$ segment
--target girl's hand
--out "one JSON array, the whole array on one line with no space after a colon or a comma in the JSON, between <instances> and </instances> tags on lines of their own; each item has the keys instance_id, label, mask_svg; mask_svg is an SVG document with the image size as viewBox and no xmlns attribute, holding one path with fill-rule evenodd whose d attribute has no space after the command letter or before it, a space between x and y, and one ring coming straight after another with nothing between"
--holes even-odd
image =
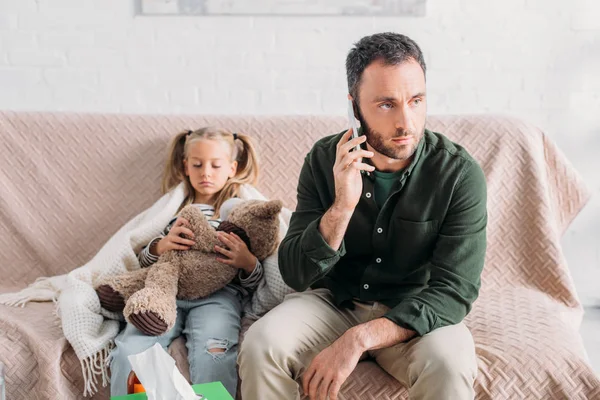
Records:
<instances>
[{"instance_id":1,"label":"girl's hand","mask_svg":"<svg viewBox=\"0 0 600 400\"><path fill-rule=\"evenodd\" d=\"M243 240L234 233L228 233L221 231L217 232L217 236L220 241L226 247L216 246L214 250L227 258L217 257L217 261L218 261L236 268L245 270L249 274L253 272L256 266L257 258L251 253Z\"/></svg>"},{"instance_id":2,"label":"girl's hand","mask_svg":"<svg viewBox=\"0 0 600 400\"><path fill-rule=\"evenodd\" d=\"M158 256L162 255L165 252L171 250L187 250L196 243L193 241L194 235L193 231L189 229L190 225L186 219L179 217L175 222L167 235L158 242L155 249Z\"/></svg>"}]
</instances>

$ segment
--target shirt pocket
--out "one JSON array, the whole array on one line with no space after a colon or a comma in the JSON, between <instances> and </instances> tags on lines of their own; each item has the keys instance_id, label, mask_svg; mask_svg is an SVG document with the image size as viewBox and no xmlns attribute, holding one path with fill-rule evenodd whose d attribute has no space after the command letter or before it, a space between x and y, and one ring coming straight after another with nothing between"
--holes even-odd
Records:
<instances>
[{"instance_id":1,"label":"shirt pocket","mask_svg":"<svg viewBox=\"0 0 600 400\"><path fill-rule=\"evenodd\" d=\"M421 265L431 259L439 233L439 220L419 221L413 221L400 218L393 219L393 227L391 240L392 244L393 258L399 265L403 265L410 268Z\"/></svg>"}]
</instances>

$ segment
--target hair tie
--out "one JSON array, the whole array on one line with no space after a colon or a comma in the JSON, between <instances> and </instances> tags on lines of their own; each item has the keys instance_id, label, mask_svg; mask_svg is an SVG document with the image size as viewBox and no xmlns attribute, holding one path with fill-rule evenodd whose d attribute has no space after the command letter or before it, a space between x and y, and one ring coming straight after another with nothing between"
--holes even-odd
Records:
<instances>
[{"instance_id":1,"label":"hair tie","mask_svg":"<svg viewBox=\"0 0 600 400\"><path fill-rule=\"evenodd\" d=\"M232 132L233 138L234 141L238 139L238 135L235 131L233 134Z\"/></svg>"},{"instance_id":2,"label":"hair tie","mask_svg":"<svg viewBox=\"0 0 600 400\"><path fill-rule=\"evenodd\" d=\"M188 136L192 134L194 132L192 130L188 130L186 134Z\"/></svg>"}]
</instances>

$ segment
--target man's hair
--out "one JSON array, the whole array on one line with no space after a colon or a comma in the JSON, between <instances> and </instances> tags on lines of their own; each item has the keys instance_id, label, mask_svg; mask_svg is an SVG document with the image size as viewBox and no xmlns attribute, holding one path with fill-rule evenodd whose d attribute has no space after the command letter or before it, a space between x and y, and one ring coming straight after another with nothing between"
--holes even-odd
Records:
<instances>
[{"instance_id":1,"label":"man's hair","mask_svg":"<svg viewBox=\"0 0 600 400\"><path fill-rule=\"evenodd\" d=\"M419 63L424 73L426 72L426 67L423 55L417 43L405 35L389 32L379 33L364 37L357 42L347 55L346 62L347 80L349 93L358 104L358 92L364 70L374 61L381 61L386 65L398 65L413 60Z\"/></svg>"}]
</instances>

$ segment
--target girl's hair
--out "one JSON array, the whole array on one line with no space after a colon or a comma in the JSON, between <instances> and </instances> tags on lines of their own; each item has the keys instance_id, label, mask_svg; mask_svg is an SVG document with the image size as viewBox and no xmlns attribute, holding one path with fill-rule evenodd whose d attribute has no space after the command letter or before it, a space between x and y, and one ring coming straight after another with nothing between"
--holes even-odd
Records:
<instances>
[{"instance_id":1,"label":"girl's hair","mask_svg":"<svg viewBox=\"0 0 600 400\"><path fill-rule=\"evenodd\" d=\"M226 142L231 148L231 160L238 162L236 174L233 178L228 179L225 185L218 194L214 205L215 211L215 218L218 218L220 207L227 199L238 196L241 185L246 184L256 185L258 181L259 163L255 148L250 137L244 134L234 133L211 127L206 127L193 131L184 131L177 134L170 143L168 157L163 176L162 187L163 194L168 192L181 182L185 182L186 197L180 208L193 203L195 199L195 190L191 184L189 178L185 174L184 160L188 157L190 145L200 140L220 140Z\"/></svg>"}]
</instances>

